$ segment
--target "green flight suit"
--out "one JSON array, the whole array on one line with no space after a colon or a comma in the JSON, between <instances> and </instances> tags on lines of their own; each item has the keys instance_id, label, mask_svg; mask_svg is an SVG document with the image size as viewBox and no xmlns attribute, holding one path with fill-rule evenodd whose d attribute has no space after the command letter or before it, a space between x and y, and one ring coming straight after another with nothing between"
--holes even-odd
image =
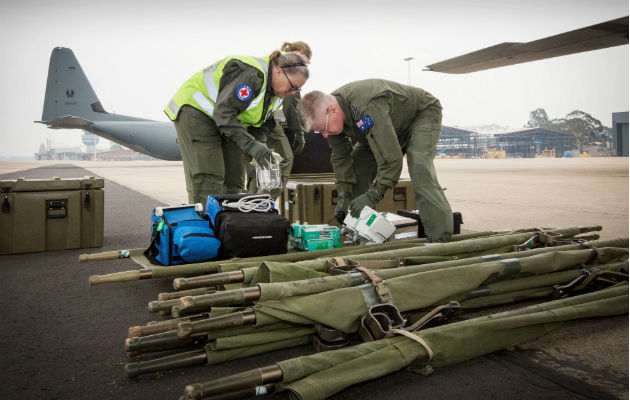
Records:
<instances>
[{"instance_id":1,"label":"green flight suit","mask_svg":"<svg viewBox=\"0 0 630 400\"><path fill-rule=\"evenodd\" d=\"M413 183L416 202L428 239L433 242L449 241L453 231L452 210L437 179L433 161L441 129L442 107L437 99L424 90L381 79L371 79L350 83L332 92L346 117L342 134L327 137L332 153L331 159L339 191L352 192L354 198L363 193L353 190L364 190L370 187L391 189L397 184L402 170L403 154L407 155L408 170Z\"/></svg>"},{"instance_id":2,"label":"green flight suit","mask_svg":"<svg viewBox=\"0 0 630 400\"><path fill-rule=\"evenodd\" d=\"M294 157L292 147L289 139L283 130L280 121L276 121L275 127L270 132L266 142L267 146L280 155L284 159L279 163L282 185L282 187L274 189L270 192L271 197L277 200L288 181L292 168ZM284 98L281 106L284 114L289 131L293 133L292 137L295 142L295 136L302 134L301 127L297 114L296 106L300 97L297 93L296 95L289 95ZM248 164L247 169L248 183L247 185L249 193L261 193L256 184L254 167Z\"/></svg>"},{"instance_id":3,"label":"green flight suit","mask_svg":"<svg viewBox=\"0 0 630 400\"><path fill-rule=\"evenodd\" d=\"M183 105L174 121L182 157L189 202L205 204L207 196L211 194L234 193L245 193L246 164L252 158L243 151L255 140L264 143L267 133L272 129L275 122L268 110L275 99L271 84L271 79L267 79L266 87L263 87L264 77L261 70L235 59L226 63L220 81L217 99L212 118L192 106ZM251 126L246 129L237 116L245 111L252 101L260 94L261 90L266 90L263 102L264 112L268 119L258 128ZM243 101L237 97L237 88L242 88L245 84L253 91L248 101Z\"/></svg>"}]
</instances>

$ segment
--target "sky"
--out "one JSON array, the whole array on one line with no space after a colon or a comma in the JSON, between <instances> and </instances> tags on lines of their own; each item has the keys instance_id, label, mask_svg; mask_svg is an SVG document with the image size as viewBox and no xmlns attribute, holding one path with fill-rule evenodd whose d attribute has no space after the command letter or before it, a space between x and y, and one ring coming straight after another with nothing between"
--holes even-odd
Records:
<instances>
[{"instance_id":1,"label":"sky","mask_svg":"<svg viewBox=\"0 0 630 400\"><path fill-rule=\"evenodd\" d=\"M88 2L81 0L23 0L5 4L0 15L0 51L3 56L0 65L0 117L0 157L31 157L47 139L59 147L81 145L81 130L52 130L33 122L41 118L50 53L56 45L72 49L105 109L109 112L167 122L163 109L182 82L199 70L226 56L238 54L266 55L286 41L304 40L312 47L311 77L303 88L304 93L314 90L329 92L351 81L368 78L383 78L423 88L439 98L444 108L444 125L460 127L495 124L516 129L526 125L531 110L544 108L550 118L560 118L574 110L586 111L610 127L612 112L628 111L628 45L462 75L422 71L427 65L503 42L527 42L628 15L628 0L475 0L412 1L408 0L361 0L279 1L151 0Z\"/></svg>"}]
</instances>

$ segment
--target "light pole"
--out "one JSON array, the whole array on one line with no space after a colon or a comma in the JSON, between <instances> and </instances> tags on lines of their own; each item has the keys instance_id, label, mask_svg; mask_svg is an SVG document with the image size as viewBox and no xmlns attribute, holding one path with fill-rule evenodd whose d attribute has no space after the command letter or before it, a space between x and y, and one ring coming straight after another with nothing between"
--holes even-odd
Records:
<instances>
[{"instance_id":1,"label":"light pole","mask_svg":"<svg viewBox=\"0 0 630 400\"><path fill-rule=\"evenodd\" d=\"M408 64L408 84L411 85L410 78L410 61L413 60L413 57L408 57L403 59L404 62L405 60Z\"/></svg>"}]
</instances>

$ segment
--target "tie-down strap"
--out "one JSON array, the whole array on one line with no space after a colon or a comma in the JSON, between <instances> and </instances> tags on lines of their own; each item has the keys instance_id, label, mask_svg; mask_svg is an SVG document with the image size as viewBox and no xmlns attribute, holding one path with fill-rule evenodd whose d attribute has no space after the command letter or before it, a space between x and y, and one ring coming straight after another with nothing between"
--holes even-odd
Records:
<instances>
[{"instance_id":1,"label":"tie-down strap","mask_svg":"<svg viewBox=\"0 0 630 400\"><path fill-rule=\"evenodd\" d=\"M590 249L594 250L597 255L597 257L601 257L605 254L604 253L602 250L595 246L590 242L586 241L587 242L583 242L582 245Z\"/></svg>"},{"instance_id":2,"label":"tie-down strap","mask_svg":"<svg viewBox=\"0 0 630 400\"><path fill-rule=\"evenodd\" d=\"M377 269L396 268L405 265L407 259L403 258L399 258L387 260L364 260L356 261L350 258L342 257L333 257L326 260L326 271L332 275L337 275L344 274L355 271L357 266L362 266L371 269Z\"/></svg>"},{"instance_id":3,"label":"tie-down strap","mask_svg":"<svg viewBox=\"0 0 630 400\"><path fill-rule=\"evenodd\" d=\"M391 329L390 332L404 336L418 343L424 347L429 357L427 364L431 362L433 358L434 354L432 350L424 340L420 337L414 334L403 329Z\"/></svg>"},{"instance_id":4,"label":"tie-down strap","mask_svg":"<svg viewBox=\"0 0 630 400\"><path fill-rule=\"evenodd\" d=\"M382 304L386 303L390 303L392 301L392 297L391 293L389 289L385 284L382 278L379 277L370 270L361 266L359 266L355 269L365 275L372 283L379 298Z\"/></svg>"}]
</instances>

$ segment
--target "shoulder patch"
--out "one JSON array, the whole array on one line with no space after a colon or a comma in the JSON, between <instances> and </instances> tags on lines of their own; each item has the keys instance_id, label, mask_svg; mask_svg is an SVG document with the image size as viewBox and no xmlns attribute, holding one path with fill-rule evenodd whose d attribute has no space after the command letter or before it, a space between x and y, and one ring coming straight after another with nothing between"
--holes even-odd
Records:
<instances>
[{"instance_id":1,"label":"shoulder patch","mask_svg":"<svg viewBox=\"0 0 630 400\"><path fill-rule=\"evenodd\" d=\"M368 129L374 125L374 123L372 119L369 115L370 114L365 114L360 120L355 123L355 124L360 131L363 132L367 131Z\"/></svg>"},{"instance_id":2,"label":"shoulder patch","mask_svg":"<svg viewBox=\"0 0 630 400\"><path fill-rule=\"evenodd\" d=\"M252 88L248 85L246 84L242 84L237 87L235 92L237 99L244 102L249 100L252 96L253 92Z\"/></svg>"}]
</instances>

